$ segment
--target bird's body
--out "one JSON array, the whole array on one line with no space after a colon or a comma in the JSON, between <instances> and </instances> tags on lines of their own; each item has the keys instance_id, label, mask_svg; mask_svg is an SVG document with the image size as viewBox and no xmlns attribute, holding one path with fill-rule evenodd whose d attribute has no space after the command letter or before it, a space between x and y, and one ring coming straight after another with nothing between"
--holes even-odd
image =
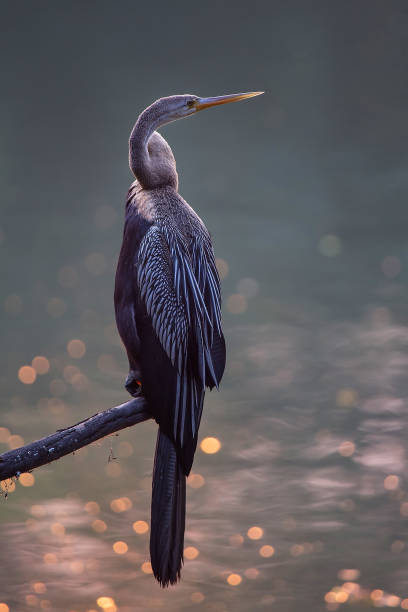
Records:
<instances>
[{"instance_id":1,"label":"bird's body","mask_svg":"<svg viewBox=\"0 0 408 612\"><path fill-rule=\"evenodd\" d=\"M132 373L128 382L129 391L138 391L132 384L137 380L142 382L143 393L148 401L149 408L161 429L175 444L186 475L190 472L196 444L205 386L218 385L224 369L225 359L225 346L221 330L219 281L209 234L201 220L173 187L162 187L145 191L135 180L128 195L123 243L118 264L115 297L118 329L130 356Z\"/></svg>"},{"instance_id":2,"label":"bird's body","mask_svg":"<svg viewBox=\"0 0 408 612\"><path fill-rule=\"evenodd\" d=\"M143 393L151 413L159 425L153 476L150 550L153 572L163 586L177 581L182 566L185 516L185 482L193 462L206 387L218 386L225 368L225 343L221 328L221 304L220 287L210 235L200 218L178 193L178 179L173 155L167 142L154 130L165 123L192 114L202 99L187 95L160 99L141 114L133 129L130 139L130 166L136 178L128 193L123 241L117 268L115 288L115 310L118 329L129 357L129 374L125 385L131 394Z\"/></svg>"}]
</instances>

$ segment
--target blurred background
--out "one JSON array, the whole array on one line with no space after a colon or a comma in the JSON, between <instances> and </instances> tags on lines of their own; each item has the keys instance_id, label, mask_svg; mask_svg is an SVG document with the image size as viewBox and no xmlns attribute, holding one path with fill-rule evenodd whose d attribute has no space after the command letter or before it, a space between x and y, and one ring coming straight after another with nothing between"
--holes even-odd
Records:
<instances>
[{"instance_id":1,"label":"blurred background","mask_svg":"<svg viewBox=\"0 0 408 612\"><path fill-rule=\"evenodd\" d=\"M263 89L266 95L243 103L217 108L162 128L179 164L180 192L202 217L213 236L223 288L224 327L228 345L228 364L220 392L207 393L201 432L201 444L189 479L185 563L180 586L161 591L150 574L148 548L151 475L156 431L155 423L140 424L3 486L0 501L0 612L18 612L35 609L68 612L166 610L314 612L375 607L408 609L408 485L407 481L408 377L407 107L408 5L405 1L356 0L340 2L290 0L217 2L59 1L13 2L1 1L0 178L1 360L0 451L14 448L128 399L123 387L128 365L115 328L113 309L114 272L121 242L125 195L132 178L127 163L127 137L140 111L158 97L186 92L204 96Z\"/></svg>"}]
</instances>

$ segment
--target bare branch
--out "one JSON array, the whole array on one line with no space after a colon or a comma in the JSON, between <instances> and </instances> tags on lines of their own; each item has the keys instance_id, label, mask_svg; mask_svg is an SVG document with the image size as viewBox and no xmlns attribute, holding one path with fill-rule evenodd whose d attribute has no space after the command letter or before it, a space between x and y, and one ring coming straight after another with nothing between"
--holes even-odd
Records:
<instances>
[{"instance_id":1,"label":"bare branch","mask_svg":"<svg viewBox=\"0 0 408 612\"><path fill-rule=\"evenodd\" d=\"M147 410L146 400L142 396L133 399L123 404L98 413L70 427L60 430L53 434L19 448L6 452L0 456L0 480L4 480L52 462L103 437L151 418L150 414Z\"/></svg>"}]
</instances>

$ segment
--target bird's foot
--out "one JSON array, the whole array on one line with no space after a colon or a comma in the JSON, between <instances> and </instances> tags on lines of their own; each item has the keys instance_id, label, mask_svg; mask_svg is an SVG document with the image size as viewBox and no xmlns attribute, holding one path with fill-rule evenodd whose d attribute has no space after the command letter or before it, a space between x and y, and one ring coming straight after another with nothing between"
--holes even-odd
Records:
<instances>
[{"instance_id":1,"label":"bird's foot","mask_svg":"<svg viewBox=\"0 0 408 612\"><path fill-rule=\"evenodd\" d=\"M142 391L142 386L140 378L140 373L135 372L134 370L130 370L128 375L125 381L125 387L131 396L138 397Z\"/></svg>"}]
</instances>

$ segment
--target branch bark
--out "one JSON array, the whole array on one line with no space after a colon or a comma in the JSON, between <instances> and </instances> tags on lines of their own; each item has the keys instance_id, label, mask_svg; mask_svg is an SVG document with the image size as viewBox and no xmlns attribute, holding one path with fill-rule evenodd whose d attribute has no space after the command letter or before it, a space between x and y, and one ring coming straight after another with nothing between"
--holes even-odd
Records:
<instances>
[{"instance_id":1,"label":"branch bark","mask_svg":"<svg viewBox=\"0 0 408 612\"><path fill-rule=\"evenodd\" d=\"M30 471L36 468L54 461L108 435L151 418L146 401L142 396L133 399L123 404L98 413L74 425L31 443L0 455L0 481L17 476L21 473Z\"/></svg>"}]
</instances>

